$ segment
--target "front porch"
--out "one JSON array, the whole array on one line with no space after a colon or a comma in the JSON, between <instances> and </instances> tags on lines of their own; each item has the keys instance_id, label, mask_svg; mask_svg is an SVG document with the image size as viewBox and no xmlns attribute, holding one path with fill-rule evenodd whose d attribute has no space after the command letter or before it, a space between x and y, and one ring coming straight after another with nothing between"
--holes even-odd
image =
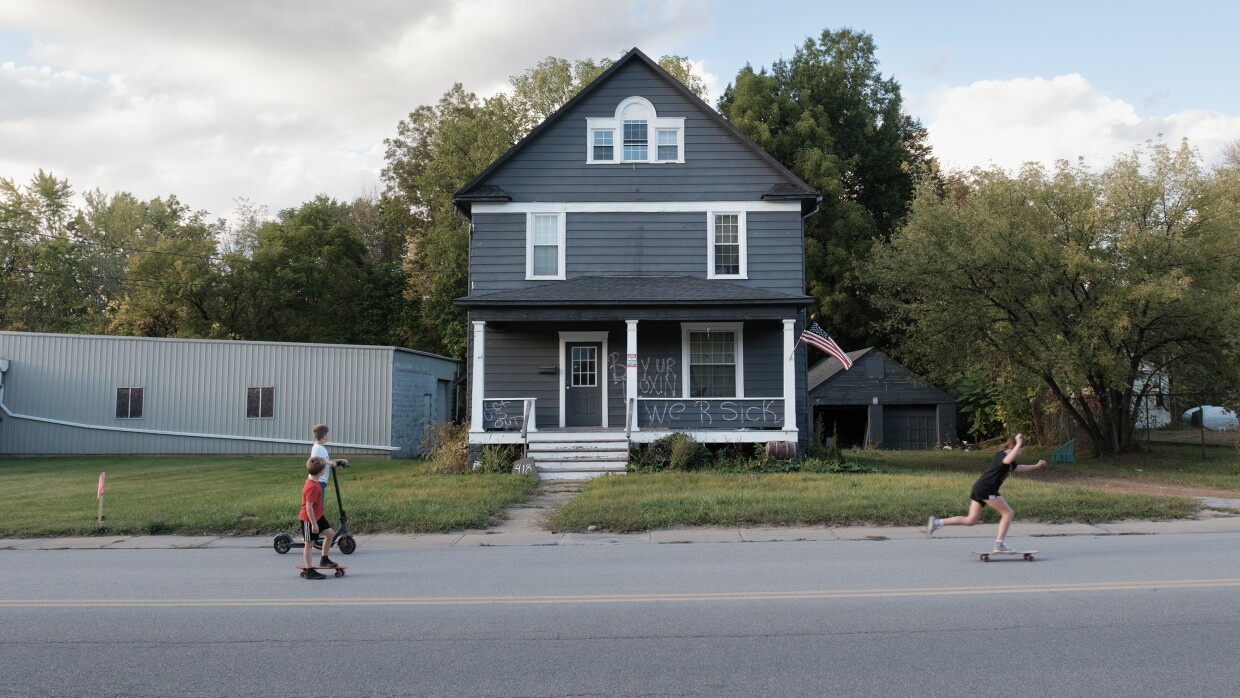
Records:
<instances>
[{"instance_id":1,"label":"front porch","mask_svg":"<svg viewBox=\"0 0 1240 698\"><path fill-rule=\"evenodd\" d=\"M613 454L602 464L590 459L594 472L622 472L631 444L652 442L674 432L685 432L701 443L804 442L808 430L805 422L805 351L798 348L797 330L804 325L804 308L811 299L733 283L689 277L579 277L569 280L457 300L470 309L470 447L477 450L488 444L522 444L548 461L560 459L585 461L582 444Z\"/></svg>"}]
</instances>

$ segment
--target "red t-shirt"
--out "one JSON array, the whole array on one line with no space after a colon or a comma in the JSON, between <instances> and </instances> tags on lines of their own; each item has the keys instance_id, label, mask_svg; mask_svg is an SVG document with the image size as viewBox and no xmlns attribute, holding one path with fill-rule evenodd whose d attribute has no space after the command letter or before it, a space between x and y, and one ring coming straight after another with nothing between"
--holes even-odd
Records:
<instances>
[{"instance_id":1,"label":"red t-shirt","mask_svg":"<svg viewBox=\"0 0 1240 698\"><path fill-rule=\"evenodd\" d=\"M316 479L307 479L303 487L302 498L302 504L299 516L299 520L308 522L311 521L306 510L306 504L311 502L315 504L316 519L323 517L322 498L322 489Z\"/></svg>"}]
</instances>

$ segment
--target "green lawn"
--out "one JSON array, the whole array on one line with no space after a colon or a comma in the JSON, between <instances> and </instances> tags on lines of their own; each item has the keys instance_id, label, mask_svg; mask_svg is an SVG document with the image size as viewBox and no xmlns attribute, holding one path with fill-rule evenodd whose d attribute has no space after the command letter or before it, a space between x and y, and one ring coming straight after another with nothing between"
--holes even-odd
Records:
<instances>
[{"instance_id":1,"label":"green lawn","mask_svg":"<svg viewBox=\"0 0 1240 698\"><path fill-rule=\"evenodd\" d=\"M79 457L0 460L0 538L98 534L271 534L294 529L305 463L299 457ZM550 522L555 530L583 530L591 525L611 531L637 531L681 525L921 525L929 515L963 514L970 485L989 461L993 452L881 452L847 453L847 457L883 470L874 474L731 474L711 472L639 474L595 479ZM1054 479L1066 473L1208 489L1240 498L1240 453L1221 449L1202 462L1195 449L1170 446L1150 452L1107 459L1078 458L1075 464L1052 464L1046 471L1011 477L1003 488L1020 521L1093 523L1127 518L1170 519L1192 516L1196 505L1190 498L1113 492ZM529 498L538 480L506 474L435 474L425 462L357 458L341 477L342 492L353 532L427 532L482 528L496 521L507 506ZM96 488L99 471L108 471L104 526L96 524ZM1030 449L1021 462L1044 458L1051 449ZM332 491L329 487L327 512L332 521L339 520ZM998 520L988 510L985 521Z\"/></svg>"},{"instance_id":2,"label":"green lawn","mask_svg":"<svg viewBox=\"0 0 1240 698\"><path fill-rule=\"evenodd\" d=\"M271 534L294 529L305 474L303 457L232 457L210 456L146 457L125 456L9 459L0 462L0 538L98 534ZM433 474L424 462L355 458L341 476L341 492L354 534L380 531L427 532L486 527L512 503L527 499L538 483L533 476L470 474ZM96 484L101 470L107 472L103 527L97 524ZM327 515L335 524L340 521L332 488L327 489Z\"/></svg>"},{"instance_id":3,"label":"green lawn","mask_svg":"<svg viewBox=\"0 0 1240 698\"><path fill-rule=\"evenodd\" d=\"M1141 483L1203 488L1232 492L1240 498L1240 455L1233 447L1209 449L1205 460L1200 457L1200 449L1193 445L1154 444L1150 451L1099 458L1082 457L1079 453L1073 464L1050 463L1043 473L1119 478ZM930 451L918 452L902 451L876 451L848 455L860 462L880 467L889 472L949 471L976 474L985 469L995 451ZM1050 460L1051 448L1030 448L1021 456L1020 462L1035 462L1040 459ZM1033 473L1030 477L1037 478L1042 473Z\"/></svg>"},{"instance_id":4,"label":"green lawn","mask_svg":"<svg viewBox=\"0 0 1240 698\"><path fill-rule=\"evenodd\" d=\"M639 474L597 479L553 518L550 525L557 530L582 530L591 525L611 531L640 531L678 525L922 525L928 517L962 514L967 510L969 487L995 454L983 451L878 452L848 453L847 458L883 469L878 474L826 474L804 473L747 475L708 472ZM1004 493L1020 521L1094 523L1124 519L1171 519L1192 516L1197 507L1192 498L1114 492L1078 485L1051 482L1057 472L1212 489L1240 496L1240 457L1233 451L1222 451L1206 461L1198 460L1196 451L1168 446L1166 450L1104 459L1079 459L1073 464L1052 464L1044 471L1011 477L1004 486ZM1047 457L1051 449L1029 449L1020 462L1031 462ZM998 521L997 514L988 509L983 521Z\"/></svg>"}]
</instances>

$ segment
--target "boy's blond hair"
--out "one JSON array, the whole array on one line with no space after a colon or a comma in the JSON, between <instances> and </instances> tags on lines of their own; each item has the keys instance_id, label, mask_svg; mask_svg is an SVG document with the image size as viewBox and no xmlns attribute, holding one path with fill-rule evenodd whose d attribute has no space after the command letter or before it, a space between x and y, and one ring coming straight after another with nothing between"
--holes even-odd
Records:
<instances>
[{"instance_id":1,"label":"boy's blond hair","mask_svg":"<svg viewBox=\"0 0 1240 698\"><path fill-rule=\"evenodd\" d=\"M326 462L323 458L315 456L316 457L310 457L307 461L306 468L309 475L316 476L322 473L326 466Z\"/></svg>"},{"instance_id":2,"label":"boy's blond hair","mask_svg":"<svg viewBox=\"0 0 1240 698\"><path fill-rule=\"evenodd\" d=\"M315 439L318 440L324 438L328 433L329 429L327 425L321 424L317 424L312 427L312 433Z\"/></svg>"}]
</instances>

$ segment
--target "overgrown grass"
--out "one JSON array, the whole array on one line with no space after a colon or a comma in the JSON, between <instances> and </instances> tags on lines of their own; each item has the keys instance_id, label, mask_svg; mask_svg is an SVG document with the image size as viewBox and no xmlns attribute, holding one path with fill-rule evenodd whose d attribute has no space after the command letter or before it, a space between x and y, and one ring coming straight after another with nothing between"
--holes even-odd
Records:
<instances>
[{"instance_id":1,"label":"overgrown grass","mask_svg":"<svg viewBox=\"0 0 1240 698\"><path fill-rule=\"evenodd\" d=\"M601 478L591 482L584 491L556 514L550 524L555 530L583 530L591 524L608 531L640 531L674 526L807 525L921 525L929 515L965 514L969 488L977 474L949 473L839 475L804 473L750 475L664 472L656 474ZM1196 506L1187 498L1134 494L1116 494L1083 487L1045 484L1026 479L1005 483L1004 493L1017 512L1018 520L1054 523L1069 522L1093 523L1128 518L1157 519L1185 518L1193 514ZM985 521L998 521L997 514L988 510Z\"/></svg>"},{"instance_id":2,"label":"overgrown grass","mask_svg":"<svg viewBox=\"0 0 1240 698\"><path fill-rule=\"evenodd\" d=\"M581 530L590 525L613 531L636 531L679 525L919 525L930 515L964 513L971 484L993 458L993 451L869 451L845 453L849 461L881 470L881 474L830 474L800 473L749 475L712 472L643 474L594 481L550 523L559 530ZM1094 523L1129 518L1154 519L1184 518L1193 514L1197 506L1188 498L1114 492L1054 481L1059 474L1115 478L1137 482L1208 489L1240 496L1240 456L1233 450L1219 450L1203 461L1193 448L1155 445L1149 452L1095 459L1078 457L1073 464L1050 464L1046 470L1008 479L1003 491L1021 521ZM1031 448L1022 456L1022 463L1050 457L1050 448ZM987 509L983 520L997 521L997 514Z\"/></svg>"},{"instance_id":3,"label":"overgrown grass","mask_svg":"<svg viewBox=\"0 0 1240 698\"><path fill-rule=\"evenodd\" d=\"M0 537L21 537L108 534L209 534L264 535L294 529L305 476L303 457L222 457L215 456L12 458L0 462ZM526 499L538 484L534 476L475 474L436 474L422 461L354 459L341 477L341 494L353 533L385 531L430 532L486 527L512 503ZM103 526L97 524L96 487L100 471L107 471ZM334 492L329 484L326 507L329 520L340 522Z\"/></svg>"},{"instance_id":4,"label":"overgrown grass","mask_svg":"<svg viewBox=\"0 0 1240 698\"><path fill-rule=\"evenodd\" d=\"M1137 453L1096 458L1077 456L1073 464L1051 463L1042 471L1030 474L1030 478L1037 479L1044 473L1048 475L1056 474L1111 477L1152 484L1206 488L1240 495L1240 453L1231 448L1212 449L1205 460L1201 459L1199 449L1189 445L1154 444L1150 450ZM912 473L926 471L980 474L994 455L994 451L868 451L848 455L857 461L880 467L889 473ZM1051 448L1030 448L1021 456L1020 462L1034 462L1040 459L1049 460Z\"/></svg>"}]
</instances>

